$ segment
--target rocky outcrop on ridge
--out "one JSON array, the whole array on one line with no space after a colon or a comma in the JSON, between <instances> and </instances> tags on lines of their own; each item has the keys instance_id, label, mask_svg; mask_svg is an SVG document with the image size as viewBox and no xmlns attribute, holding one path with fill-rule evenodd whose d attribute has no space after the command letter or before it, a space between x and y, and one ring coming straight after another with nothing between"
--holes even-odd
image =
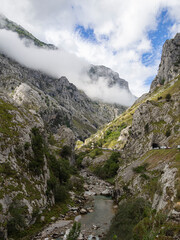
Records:
<instances>
[{"instance_id":1,"label":"rocky outcrop on ridge","mask_svg":"<svg viewBox=\"0 0 180 240\"><path fill-rule=\"evenodd\" d=\"M162 54L161 58L161 62L159 66L158 74L157 75L153 81L151 85L151 92L158 86L162 85L168 82L178 75L179 73L180 75L180 33L177 33L175 37L173 39L167 40L166 41L163 46Z\"/></svg>"},{"instance_id":2,"label":"rocky outcrop on ridge","mask_svg":"<svg viewBox=\"0 0 180 240\"><path fill-rule=\"evenodd\" d=\"M104 66L103 65L99 66L91 65L88 71L88 74L92 81L95 82L100 78L103 78L106 82L109 87L111 87L117 84L121 89L124 89L130 92L128 84L129 83L125 80L120 78L118 73L111 70L111 69Z\"/></svg>"}]
</instances>

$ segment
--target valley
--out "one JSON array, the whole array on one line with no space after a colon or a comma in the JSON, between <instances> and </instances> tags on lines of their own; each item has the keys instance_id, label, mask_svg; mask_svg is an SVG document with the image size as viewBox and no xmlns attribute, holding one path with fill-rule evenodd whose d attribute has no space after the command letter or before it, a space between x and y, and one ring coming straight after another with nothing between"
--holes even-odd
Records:
<instances>
[{"instance_id":1,"label":"valley","mask_svg":"<svg viewBox=\"0 0 180 240\"><path fill-rule=\"evenodd\" d=\"M91 84L97 84L104 79L110 92L115 86L124 91L134 103L130 106L113 103L107 103L101 99L92 99L79 89L64 76L55 77L45 72L23 65L3 52L0 53L0 240L92 240L180 240L180 71L180 36L178 32L173 39L167 40L164 45L158 73L151 85L150 91L137 99L130 91L127 81L119 77L119 74L107 67L100 65L89 65L87 75ZM13 22L3 17L4 25L0 25L1 29L17 33L25 42L27 49L33 43L37 48L49 51L58 51L57 47L40 41L27 31Z\"/></svg>"}]
</instances>

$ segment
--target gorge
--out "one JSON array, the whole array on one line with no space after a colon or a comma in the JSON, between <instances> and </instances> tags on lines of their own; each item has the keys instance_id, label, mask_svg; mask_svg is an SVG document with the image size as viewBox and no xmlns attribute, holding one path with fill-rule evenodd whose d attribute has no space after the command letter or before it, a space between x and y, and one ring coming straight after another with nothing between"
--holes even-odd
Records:
<instances>
[{"instance_id":1,"label":"gorge","mask_svg":"<svg viewBox=\"0 0 180 240\"><path fill-rule=\"evenodd\" d=\"M130 91L126 80L120 78L118 73L104 66L89 65L89 69L86 73L91 84L97 84L103 80L106 84L109 91L118 86L134 104L127 109L128 104L108 103L100 99L92 99L79 89L64 76L54 77L40 70L31 68L18 62L15 58L11 58L6 52L1 51L0 56L0 189L0 240L31 239L43 240L62 239L75 240L67 237L72 225L78 233L78 226L73 222L81 222L81 232L77 238L83 240L87 239L150 240L178 240L180 236L180 116L180 36L178 32L173 39L167 40L164 45L158 73L151 85L150 92L137 99ZM2 18L0 28L4 30L16 32L24 42L27 48L33 43L37 48L49 51L58 51L54 45L43 43L27 31L7 18ZM89 198L93 200L88 207Z\"/></svg>"}]
</instances>

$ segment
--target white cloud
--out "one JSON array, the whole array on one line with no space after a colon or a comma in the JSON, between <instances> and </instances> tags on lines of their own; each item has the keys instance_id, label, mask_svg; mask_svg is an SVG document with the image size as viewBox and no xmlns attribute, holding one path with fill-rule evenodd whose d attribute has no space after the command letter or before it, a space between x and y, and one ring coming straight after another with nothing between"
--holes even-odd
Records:
<instances>
[{"instance_id":1,"label":"white cloud","mask_svg":"<svg viewBox=\"0 0 180 240\"><path fill-rule=\"evenodd\" d=\"M77 57L75 54L69 53L64 50L55 50L39 49L33 45L29 47L25 47L24 41L20 40L17 34L6 30L0 30L0 52L1 52L14 59L23 65L46 73L56 78L60 78L61 76L65 76L80 89L82 89L86 94L92 98L100 99L106 102L117 103L128 106L134 102L134 97L126 91L121 89L116 85L109 89L106 79L100 78L96 83L92 83L90 79L87 74L87 70L89 69L90 65L85 59Z\"/></svg>"},{"instance_id":2,"label":"white cloud","mask_svg":"<svg viewBox=\"0 0 180 240\"><path fill-rule=\"evenodd\" d=\"M146 91L147 93L149 87L145 83L147 78L154 76L156 74L160 59L159 52L154 52L151 42L147 34L149 30L156 30L158 24L157 20L162 9L167 9L169 18L174 21L173 27L169 29L168 37L173 37L176 32L180 30L180 0L125 0L85 0L63 0L59 1L55 0L17 0L15 5L13 0L1 0L1 10L6 16L22 25L42 40L57 45L62 49L81 58L86 59L86 61L95 64L104 65L109 67L118 72L120 76L128 81L132 92L136 95L139 96ZM75 25L81 25L87 28L93 28L98 44L96 44L81 38L75 30ZM147 52L153 53L154 63L149 66L142 65L142 54ZM102 35L105 35L107 40L102 39Z\"/></svg>"}]
</instances>

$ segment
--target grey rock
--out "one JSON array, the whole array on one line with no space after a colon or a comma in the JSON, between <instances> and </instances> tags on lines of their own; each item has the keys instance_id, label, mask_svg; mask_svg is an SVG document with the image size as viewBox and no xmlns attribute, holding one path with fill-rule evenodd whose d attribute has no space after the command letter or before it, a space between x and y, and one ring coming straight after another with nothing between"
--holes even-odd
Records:
<instances>
[{"instance_id":1,"label":"grey rock","mask_svg":"<svg viewBox=\"0 0 180 240\"><path fill-rule=\"evenodd\" d=\"M168 82L174 78L179 74L180 74L180 33L177 33L174 39L167 40L164 44L163 47L161 59L161 64L160 62L158 73L151 85L151 93L157 86L162 85Z\"/></svg>"}]
</instances>

